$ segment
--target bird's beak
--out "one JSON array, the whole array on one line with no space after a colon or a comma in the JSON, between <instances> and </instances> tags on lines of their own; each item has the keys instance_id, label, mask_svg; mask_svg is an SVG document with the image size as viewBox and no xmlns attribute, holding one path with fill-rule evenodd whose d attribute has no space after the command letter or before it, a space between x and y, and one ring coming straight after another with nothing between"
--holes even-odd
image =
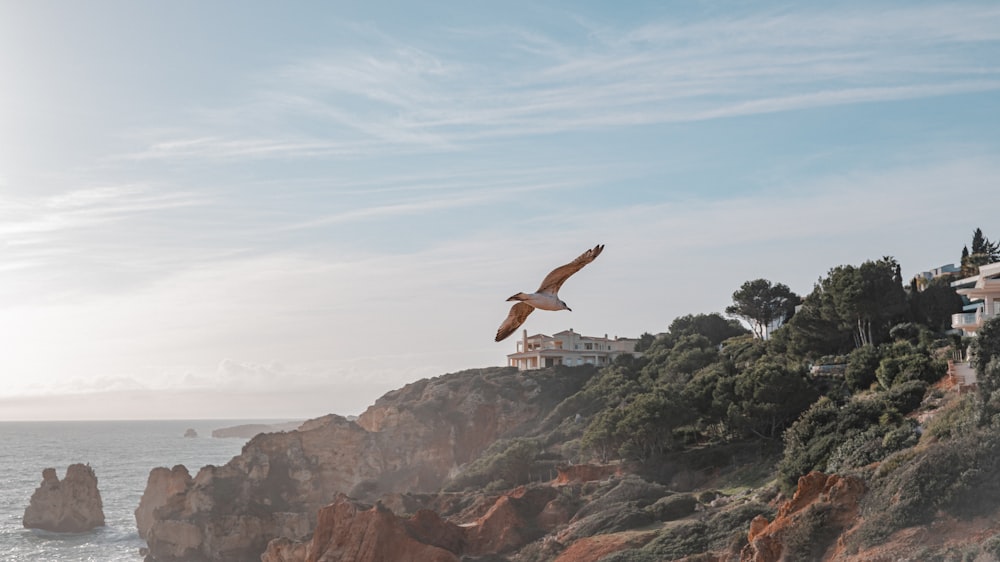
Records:
<instances>
[{"instance_id":1,"label":"bird's beak","mask_svg":"<svg viewBox=\"0 0 1000 562\"><path fill-rule=\"evenodd\" d=\"M572 309L568 307L567 306L566 310L571 311L572 311Z\"/></svg>"}]
</instances>

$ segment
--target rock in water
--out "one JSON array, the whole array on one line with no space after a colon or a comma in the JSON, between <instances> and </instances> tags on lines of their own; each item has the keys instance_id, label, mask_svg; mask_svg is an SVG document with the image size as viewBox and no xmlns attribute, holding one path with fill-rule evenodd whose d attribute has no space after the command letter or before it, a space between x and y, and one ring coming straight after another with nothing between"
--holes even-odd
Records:
<instances>
[{"instance_id":1,"label":"rock in water","mask_svg":"<svg viewBox=\"0 0 1000 562\"><path fill-rule=\"evenodd\" d=\"M192 428L189 428L185 431L184 436L186 438L197 438L198 434L196 430Z\"/></svg>"},{"instance_id":2,"label":"rock in water","mask_svg":"<svg viewBox=\"0 0 1000 562\"><path fill-rule=\"evenodd\" d=\"M84 532L105 525L102 500L97 485L97 478L92 468L88 465L78 463L69 466L62 482L58 478L54 468L44 468L42 483L34 492L24 513L23 524L24 528L33 528L56 532Z\"/></svg>"}]
</instances>

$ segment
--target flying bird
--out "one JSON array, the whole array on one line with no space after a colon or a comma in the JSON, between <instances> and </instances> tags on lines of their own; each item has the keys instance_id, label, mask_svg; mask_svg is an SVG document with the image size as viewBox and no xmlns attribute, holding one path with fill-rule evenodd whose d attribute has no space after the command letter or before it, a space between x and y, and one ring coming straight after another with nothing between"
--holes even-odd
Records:
<instances>
[{"instance_id":1,"label":"flying bird","mask_svg":"<svg viewBox=\"0 0 1000 562\"><path fill-rule=\"evenodd\" d=\"M536 308L549 311L571 310L564 301L559 299L557 293L564 282L572 275L594 260L604 250L604 245L599 245L585 252L571 262L553 270L544 278L536 292L528 294L520 292L510 297L506 301L518 301L512 307L507 317L497 331L495 341L499 342L511 335L526 319L531 312Z\"/></svg>"}]
</instances>

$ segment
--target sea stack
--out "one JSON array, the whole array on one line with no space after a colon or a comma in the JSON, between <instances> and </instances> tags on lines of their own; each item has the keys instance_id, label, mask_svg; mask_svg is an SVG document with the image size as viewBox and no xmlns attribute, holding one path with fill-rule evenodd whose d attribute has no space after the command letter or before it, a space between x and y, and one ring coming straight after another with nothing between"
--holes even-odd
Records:
<instances>
[{"instance_id":1,"label":"sea stack","mask_svg":"<svg viewBox=\"0 0 1000 562\"><path fill-rule=\"evenodd\" d=\"M23 527L58 532L84 532L105 525L102 500L97 485L97 478L94 471L89 465L77 463L69 466L62 481L58 479L54 468L45 468L42 473L43 479L41 485L35 490L25 511L23 519Z\"/></svg>"}]
</instances>

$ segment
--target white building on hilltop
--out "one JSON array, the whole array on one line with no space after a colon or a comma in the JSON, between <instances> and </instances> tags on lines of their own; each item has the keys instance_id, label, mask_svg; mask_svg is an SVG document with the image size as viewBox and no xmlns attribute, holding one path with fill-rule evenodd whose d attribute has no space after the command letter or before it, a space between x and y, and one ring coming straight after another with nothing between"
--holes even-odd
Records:
<instances>
[{"instance_id":1,"label":"white building on hilltop","mask_svg":"<svg viewBox=\"0 0 1000 562\"><path fill-rule=\"evenodd\" d=\"M523 330L522 337L517 343L516 352L508 355L508 366L516 367L520 370L530 370L561 365L571 366L588 365L604 366L610 363L618 356L626 353L637 357L642 354L634 350L639 340L634 338L616 338L583 336L570 329L551 335L537 334L529 337L526 330Z\"/></svg>"},{"instance_id":2,"label":"white building on hilltop","mask_svg":"<svg viewBox=\"0 0 1000 562\"><path fill-rule=\"evenodd\" d=\"M985 323L995 317L1000 316L1000 261L980 266L978 275L958 280L951 284L958 294L966 298L969 303L965 308L965 312L952 315L952 327L961 330L965 336L975 336ZM949 374L956 383L960 392L977 387L977 374L971 362L967 352L949 362Z\"/></svg>"},{"instance_id":3,"label":"white building on hilltop","mask_svg":"<svg viewBox=\"0 0 1000 562\"><path fill-rule=\"evenodd\" d=\"M961 329L965 335L975 335L985 322L1000 314L1000 262L980 266L978 275L955 281L951 285L956 288L957 293L967 298L970 304L965 307L966 312L952 315L952 328Z\"/></svg>"}]
</instances>

